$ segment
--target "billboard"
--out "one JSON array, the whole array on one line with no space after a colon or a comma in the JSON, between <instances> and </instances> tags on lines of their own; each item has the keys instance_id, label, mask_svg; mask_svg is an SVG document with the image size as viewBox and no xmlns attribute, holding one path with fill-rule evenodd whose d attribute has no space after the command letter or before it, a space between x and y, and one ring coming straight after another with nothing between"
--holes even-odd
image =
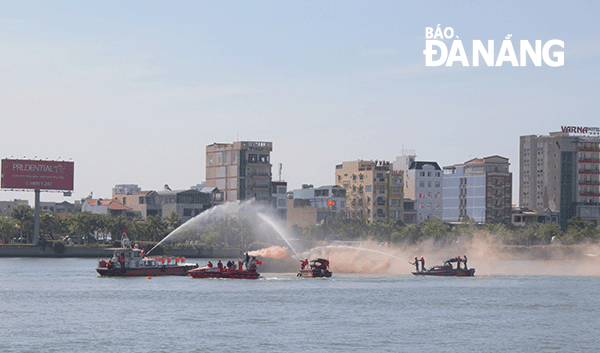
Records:
<instances>
[{"instance_id":1,"label":"billboard","mask_svg":"<svg viewBox=\"0 0 600 353\"><path fill-rule=\"evenodd\" d=\"M1 171L1 187L12 189L36 189L53 190L72 191L74 178L74 162L66 161L19 160L13 159L3 159Z\"/></svg>"}]
</instances>

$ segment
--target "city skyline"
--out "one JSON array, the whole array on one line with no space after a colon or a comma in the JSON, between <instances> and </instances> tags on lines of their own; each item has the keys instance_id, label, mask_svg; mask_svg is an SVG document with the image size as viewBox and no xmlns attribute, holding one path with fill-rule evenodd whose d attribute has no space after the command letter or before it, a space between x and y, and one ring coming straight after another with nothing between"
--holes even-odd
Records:
<instances>
[{"instance_id":1,"label":"city skyline","mask_svg":"<svg viewBox=\"0 0 600 353\"><path fill-rule=\"evenodd\" d=\"M519 136L535 134L545 135L567 126L597 126L600 37L594 27L600 8L598 2L588 1L569 6L559 2L505 2L491 5L462 2L264 2L196 3L192 2L66 3L23 2L6 4L0 19L0 58L3 122L11 128L0 141L0 157L75 161L75 190L70 198L58 193L42 193L42 201L76 201L89 195L108 196L114 185L132 183L148 190L168 185L181 190L205 181L205 145L238 141L272 141L271 165L283 164L282 176L291 191L307 183L317 186L334 184L336 164L354 160L394 160L406 149L415 150L418 160L434 160L442 167L492 155L508 157L513 178L513 203L518 203ZM514 67L507 62L501 67L425 66L426 27L438 27L450 27L463 42L494 40L497 47L510 34L518 54L518 41L564 41L564 66ZM0 199L33 199L33 192L2 191ZM279 179L274 167L273 180Z\"/></svg>"}]
</instances>

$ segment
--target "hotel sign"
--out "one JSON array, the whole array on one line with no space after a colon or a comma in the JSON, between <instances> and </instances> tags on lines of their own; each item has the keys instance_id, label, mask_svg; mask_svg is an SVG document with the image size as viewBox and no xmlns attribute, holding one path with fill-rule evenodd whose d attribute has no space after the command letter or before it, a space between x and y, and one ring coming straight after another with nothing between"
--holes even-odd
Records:
<instances>
[{"instance_id":1,"label":"hotel sign","mask_svg":"<svg viewBox=\"0 0 600 353\"><path fill-rule=\"evenodd\" d=\"M73 191L74 169L74 162L64 161L21 160L9 159L2 160L1 177L1 187L11 189L35 189Z\"/></svg>"},{"instance_id":2,"label":"hotel sign","mask_svg":"<svg viewBox=\"0 0 600 353\"><path fill-rule=\"evenodd\" d=\"M600 128L598 127L590 127L570 126L561 126L562 133L563 132L565 132L570 134L571 135L575 135L593 137L600 137Z\"/></svg>"}]
</instances>

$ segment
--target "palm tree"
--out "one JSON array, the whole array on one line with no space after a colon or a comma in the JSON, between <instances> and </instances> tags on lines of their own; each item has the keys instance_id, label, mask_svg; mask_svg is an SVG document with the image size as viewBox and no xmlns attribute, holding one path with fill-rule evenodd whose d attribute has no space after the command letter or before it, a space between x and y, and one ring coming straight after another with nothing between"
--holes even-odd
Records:
<instances>
[{"instance_id":1,"label":"palm tree","mask_svg":"<svg viewBox=\"0 0 600 353\"><path fill-rule=\"evenodd\" d=\"M2 215L4 216L0 216L0 236L2 239L4 244L10 242L10 238L15 234L18 228L17 223L16 225L16 220L10 217L6 216Z\"/></svg>"},{"instance_id":2,"label":"palm tree","mask_svg":"<svg viewBox=\"0 0 600 353\"><path fill-rule=\"evenodd\" d=\"M20 227L20 235L21 241L23 238L23 232L26 225L32 224L34 216L33 214L34 212L30 207L21 205L16 209L14 210L12 215L15 220L19 221ZM29 237L31 233L27 232L27 243L29 243Z\"/></svg>"}]
</instances>

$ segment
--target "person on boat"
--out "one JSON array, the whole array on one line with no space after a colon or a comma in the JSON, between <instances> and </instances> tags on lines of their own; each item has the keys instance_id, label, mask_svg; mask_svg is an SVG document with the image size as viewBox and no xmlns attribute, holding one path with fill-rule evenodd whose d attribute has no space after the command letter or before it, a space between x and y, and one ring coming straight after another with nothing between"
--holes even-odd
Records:
<instances>
[{"instance_id":1,"label":"person on boat","mask_svg":"<svg viewBox=\"0 0 600 353\"><path fill-rule=\"evenodd\" d=\"M308 261L306 257L301 263L301 270L303 270L307 267L305 266L308 266Z\"/></svg>"},{"instance_id":2,"label":"person on boat","mask_svg":"<svg viewBox=\"0 0 600 353\"><path fill-rule=\"evenodd\" d=\"M421 271L424 272L425 270L425 262L424 257L421 257L420 261L421 263Z\"/></svg>"},{"instance_id":3,"label":"person on boat","mask_svg":"<svg viewBox=\"0 0 600 353\"><path fill-rule=\"evenodd\" d=\"M210 261L208 261L207 266L210 268L214 267L213 266L212 262Z\"/></svg>"},{"instance_id":4,"label":"person on boat","mask_svg":"<svg viewBox=\"0 0 600 353\"><path fill-rule=\"evenodd\" d=\"M230 269L231 269L232 265L232 261L230 260L229 259L226 265L227 268Z\"/></svg>"},{"instance_id":5,"label":"person on boat","mask_svg":"<svg viewBox=\"0 0 600 353\"><path fill-rule=\"evenodd\" d=\"M419 272L419 262L417 257L414 258L415 261L413 263L409 263L416 266L416 272Z\"/></svg>"},{"instance_id":6,"label":"person on boat","mask_svg":"<svg viewBox=\"0 0 600 353\"><path fill-rule=\"evenodd\" d=\"M238 269L241 270L243 269L243 263L240 259L240 261L238 261Z\"/></svg>"},{"instance_id":7,"label":"person on boat","mask_svg":"<svg viewBox=\"0 0 600 353\"><path fill-rule=\"evenodd\" d=\"M467 256L465 255L463 256L464 268L466 270L468 270L467 265Z\"/></svg>"},{"instance_id":8,"label":"person on boat","mask_svg":"<svg viewBox=\"0 0 600 353\"><path fill-rule=\"evenodd\" d=\"M256 257L253 256L250 261L249 266L249 270L255 272L256 270Z\"/></svg>"},{"instance_id":9,"label":"person on boat","mask_svg":"<svg viewBox=\"0 0 600 353\"><path fill-rule=\"evenodd\" d=\"M245 254L245 261L244 261L246 269L250 268L248 267L250 259L247 251Z\"/></svg>"},{"instance_id":10,"label":"person on boat","mask_svg":"<svg viewBox=\"0 0 600 353\"><path fill-rule=\"evenodd\" d=\"M217 264L217 267L220 269L218 270L222 270L223 269L223 265L220 259Z\"/></svg>"},{"instance_id":11,"label":"person on boat","mask_svg":"<svg viewBox=\"0 0 600 353\"><path fill-rule=\"evenodd\" d=\"M456 257L457 263L457 269L461 269L461 264L462 260L460 256L458 256Z\"/></svg>"}]
</instances>

